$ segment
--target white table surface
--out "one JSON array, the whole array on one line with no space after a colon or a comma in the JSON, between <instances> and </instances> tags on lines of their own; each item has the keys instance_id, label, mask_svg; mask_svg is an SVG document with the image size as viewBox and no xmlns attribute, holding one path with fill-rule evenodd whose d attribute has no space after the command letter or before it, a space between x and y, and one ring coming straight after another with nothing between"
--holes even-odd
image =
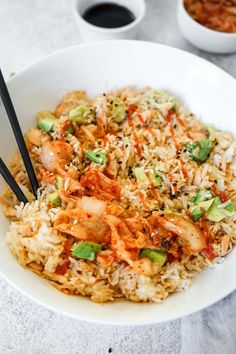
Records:
<instances>
[{"instance_id":1,"label":"white table surface","mask_svg":"<svg viewBox=\"0 0 236 354\"><path fill-rule=\"evenodd\" d=\"M236 292L210 308L180 320L158 325L125 328L95 325L82 322L54 313L36 304L17 291L0 277L0 353L39 354L44 353L71 354L75 353L84 354L104 354L110 352L118 354L128 353L141 354L157 353L210 354L229 354L236 353ZM47 54L64 47L80 43L80 35L71 10L72 0L0 0L0 65L6 77L12 72L16 72ZM175 13L176 0L147 0L147 14L140 33L139 39L163 43L189 51L203 57L221 67L236 77L236 55L223 56L204 53L198 50L184 40L177 29Z\"/></svg>"}]
</instances>

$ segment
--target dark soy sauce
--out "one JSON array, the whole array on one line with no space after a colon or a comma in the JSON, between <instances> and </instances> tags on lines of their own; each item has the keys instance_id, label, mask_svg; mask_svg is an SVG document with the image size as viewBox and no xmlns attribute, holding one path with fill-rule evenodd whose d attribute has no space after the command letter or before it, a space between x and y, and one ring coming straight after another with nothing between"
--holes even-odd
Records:
<instances>
[{"instance_id":1,"label":"dark soy sauce","mask_svg":"<svg viewBox=\"0 0 236 354\"><path fill-rule=\"evenodd\" d=\"M133 14L130 10L125 7L112 3L102 3L88 8L83 15L84 19L91 24L99 27L110 28L117 28L125 26L129 24L135 20L135 18Z\"/></svg>"}]
</instances>

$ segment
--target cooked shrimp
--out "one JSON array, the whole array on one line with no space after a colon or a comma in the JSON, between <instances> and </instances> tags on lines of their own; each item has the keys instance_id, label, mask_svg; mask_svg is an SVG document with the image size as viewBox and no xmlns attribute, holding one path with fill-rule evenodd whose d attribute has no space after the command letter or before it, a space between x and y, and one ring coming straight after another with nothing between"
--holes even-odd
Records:
<instances>
[{"instance_id":1,"label":"cooked shrimp","mask_svg":"<svg viewBox=\"0 0 236 354\"><path fill-rule=\"evenodd\" d=\"M63 141L53 141L44 143L42 146L41 154L40 155L42 163L47 170L51 171L55 171L58 165L59 166L64 167L65 165L66 164L70 161L73 154L73 148L67 143Z\"/></svg>"},{"instance_id":2,"label":"cooked shrimp","mask_svg":"<svg viewBox=\"0 0 236 354\"><path fill-rule=\"evenodd\" d=\"M78 200L77 203L77 208L81 208L82 209L86 212L95 214L96 215L102 217L100 216L104 215L106 208L106 202L105 202L94 197L90 197L84 196Z\"/></svg>"},{"instance_id":3,"label":"cooked shrimp","mask_svg":"<svg viewBox=\"0 0 236 354\"><path fill-rule=\"evenodd\" d=\"M157 219L161 226L165 228L166 230L178 235L181 240L185 243L183 250L186 254L194 254L203 250L206 246L206 242L204 234L199 227L190 220L182 216L177 214L173 214L165 215L160 213L156 213L155 215Z\"/></svg>"}]
</instances>

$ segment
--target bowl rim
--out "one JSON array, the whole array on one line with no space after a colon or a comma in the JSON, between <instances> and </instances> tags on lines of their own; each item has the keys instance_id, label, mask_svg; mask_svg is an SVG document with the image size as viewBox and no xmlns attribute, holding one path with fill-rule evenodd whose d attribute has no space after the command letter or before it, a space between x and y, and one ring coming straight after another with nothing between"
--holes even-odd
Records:
<instances>
[{"instance_id":1,"label":"bowl rim","mask_svg":"<svg viewBox=\"0 0 236 354\"><path fill-rule=\"evenodd\" d=\"M92 24L86 21L80 13L78 9L78 4L79 0L74 0L73 5L73 9L74 15L79 22L85 27L90 30L94 32L105 33L113 34L126 32L140 24L144 17L146 13L146 4L144 0L138 0L141 6L140 13L138 17L133 21L129 24L121 27L114 28L110 28L100 27ZM111 0L113 1L107 1L107 3L117 3L117 1L115 0ZM129 8L128 6L127 4L127 8Z\"/></svg>"},{"instance_id":2,"label":"bowl rim","mask_svg":"<svg viewBox=\"0 0 236 354\"><path fill-rule=\"evenodd\" d=\"M179 0L179 2L181 9L185 14L191 22L196 28L197 30L201 30L206 32L206 33L224 38L236 38L236 33L224 32L214 30L203 25L198 22L189 14L184 5L184 1L186 0Z\"/></svg>"},{"instance_id":3,"label":"bowl rim","mask_svg":"<svg viewBox=\"0 0 236 354\"><path fill-rule=\"evenodd\" d=\"M223 294L218 295L213 298L211 298L203 304L199 303L194 309L188 309L183 312L168 316L164 319L158 320L158 318L144 319L138 323L134 323L133 320L125 319L118 322L114 319L94 318L84 316L70 313L65 310L61 309L56 305L49 304L42 300L37 298L23 289L7 276L0 268L0 275L10 284L22 294L36 303L52 311L72 318L90 323L123 327L130 326L136 327L137 326L157 324L179 319L195 313L213 305L230 294L236 289L236 285L232 283L231 287ZM26 66L15 75L7 80L8 85L21 75L34 68L41 63L45 63L50 58L55 57L62 53L73 51L77 47L81 48L90 46L94 44L97 45L106 43L108 45L118 43L127 43L139 45L154 46L161 48L165 48L181 53L190 57L198 58L199 61L215 69L231 79L235 81L234 77L214 64L205 59L181 49L158 43L145 41L133 40L125 40L106 40L94 42L89 42L77 44L56 51L42 57L30 64ZM98 306L104 306L104 304L98 304ZM156 304L150 304L151 306Z\"/></svg>"}]
</instances>

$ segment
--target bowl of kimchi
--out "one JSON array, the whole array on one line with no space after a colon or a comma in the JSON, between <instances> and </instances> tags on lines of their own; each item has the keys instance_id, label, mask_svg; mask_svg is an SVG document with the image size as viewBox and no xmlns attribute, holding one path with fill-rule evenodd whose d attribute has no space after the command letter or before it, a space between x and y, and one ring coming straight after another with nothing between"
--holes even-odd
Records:
<instances>
[{"instance_id":1,"label":"bowl of kimchi","mask_svg":"<svg viewBox=\"0 0 236 354\"><path fill-rule=\"evenodd\" d=\"M230 0L217 1L207 0L200 0L196 1L190 0L178 0L177 19L180 31L185 38L195 46L203 50L208 52L226 54L236 52L236 0Z\"/></svg>"}]
</instances>

